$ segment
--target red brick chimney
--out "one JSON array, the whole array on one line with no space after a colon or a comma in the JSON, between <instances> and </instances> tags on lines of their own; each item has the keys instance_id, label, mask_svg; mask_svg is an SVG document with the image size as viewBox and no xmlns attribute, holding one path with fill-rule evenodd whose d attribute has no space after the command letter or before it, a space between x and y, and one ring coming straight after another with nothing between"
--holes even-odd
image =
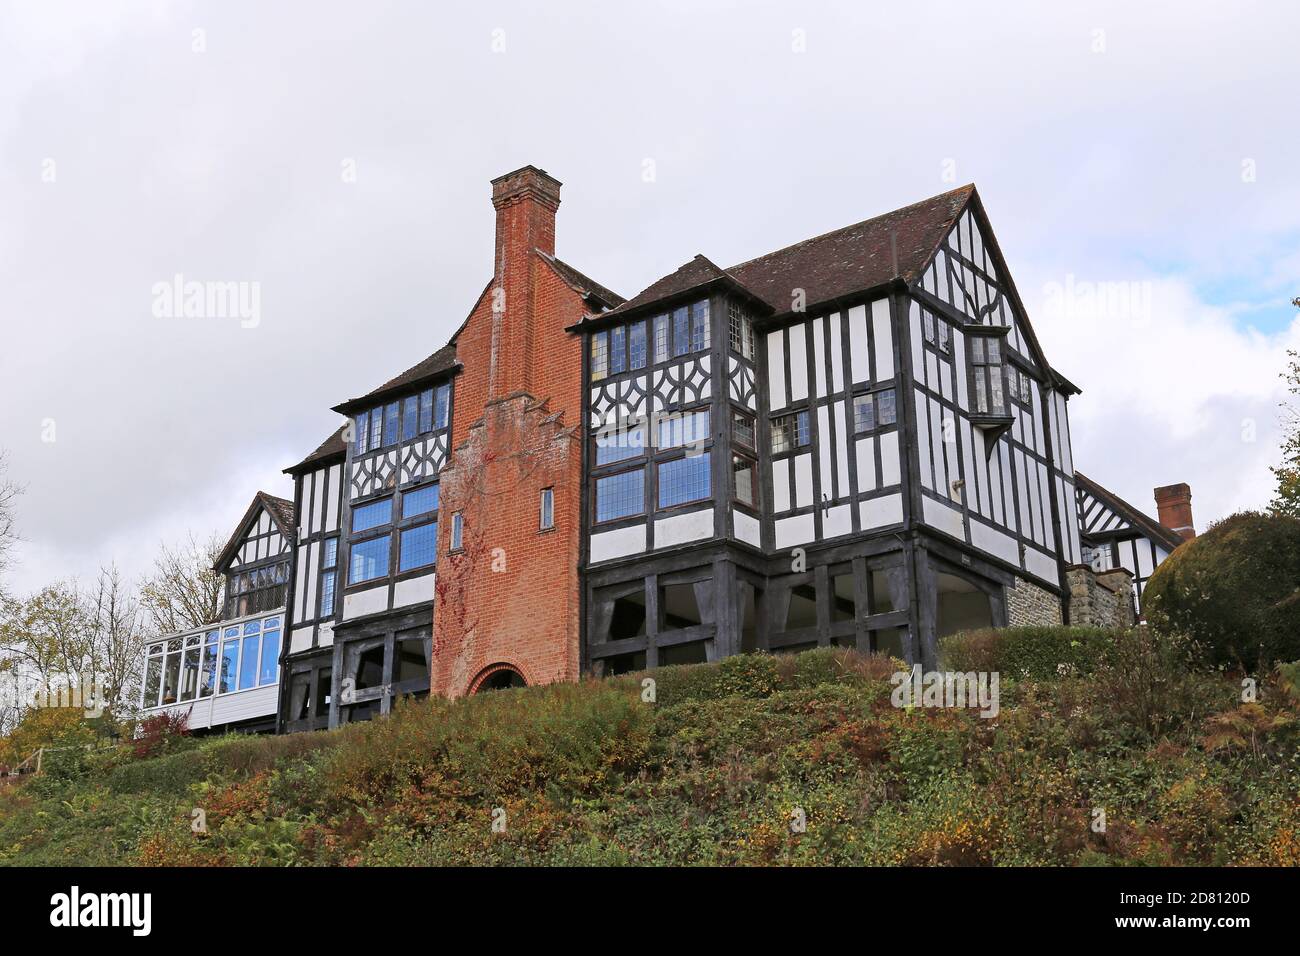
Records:
<instances>
[{"instance_id":1,"label":"red brick chimney","mask_svg":"<svg viewBox=\"0 0 1300 956\"><path fill-rule=\"evenodd\" d=\"M1191 489L1185 482L1153 489L1158 511L1158 519L1161 524L1179 534L1186 540L1196 537L1191 508Z\"/></svg>"},{"instance_id":2,"label":"red brick chimney","mask_svg":"<svg viewBox=\"0 0 1300 956\"><path fill-rule=\"evenodd\" d=\"M553 256L555 249L555 218L559 203L561 183L542 170L529 165L492 180L492 200L496 213L494 280L492 295L493 324L487 399L492 400L530 389L532 375L528 357L533 354L534 306L534 250Z\"/></svg>"}]
</instances>

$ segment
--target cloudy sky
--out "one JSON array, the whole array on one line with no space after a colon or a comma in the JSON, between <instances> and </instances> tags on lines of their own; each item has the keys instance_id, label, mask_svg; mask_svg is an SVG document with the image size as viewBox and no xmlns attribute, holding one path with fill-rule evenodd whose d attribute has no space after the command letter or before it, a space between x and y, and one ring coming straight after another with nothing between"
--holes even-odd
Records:
<instances>
[{"instance_id":1,"label":"cloudy sky","mask_svg":"<svg viewBox=\"0 0 1300 956\"><path fill-rule=\"evenodd\" d=\"M0 10L0 444L26 493L20 504L21 547L10 585L22 592L114 559L132 575L148 567L160 541L231 529L256 489L291 494L281 469L305 456L337 424L329 406L368 389L443 345L490 276L493 224L488 179L530 162L564 181L557 252L607 286L628 296L699 252L727 265L974 180L1050 360L1085 391L1070 403L1077 464L1093 478L1150 511L1153 485L1190 482L1198 525L1269 499L1285 348L1300 345L1300 202L1300 127L1295 122L1300 13L1281 4L811 3L478 3L457 14L435 3L247 2L193 3L18 0ZM176 277L258 284L257 321L158 316L153 288Z\"/></svg>"}]
</instances>

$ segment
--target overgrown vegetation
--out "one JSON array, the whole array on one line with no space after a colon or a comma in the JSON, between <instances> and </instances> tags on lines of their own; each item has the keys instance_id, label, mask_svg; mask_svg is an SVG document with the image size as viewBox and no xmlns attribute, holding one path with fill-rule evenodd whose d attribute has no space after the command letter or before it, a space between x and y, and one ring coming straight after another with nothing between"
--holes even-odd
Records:
<instances>
[{"instance_id":1,"label":"overgrown vegetation","mask_svg":"<svg viewBox=\"0 0 1300 956\"><path fill-rule=\"evenodd\" d=\"M279 737L199 739L158 729L159 755L139 760L129 745L91 752L21 784L0 788L0 862L13 865L852 864L1300 864L1299 666L1262 674L1256 702L1242 703L1239 679L1187 667L1184 647L1149 633L1034 629L962 635L945 643L945 656L972 668L991 660L1003 668L999 718L982 720L974 710L894 708L889 699L898 662L830 649L783 657L753 655L604 681L497 692L458 701L430 700L402 705L391 717L330 732ZM1105 808L1105 832L1094 831L1095 809Z\"/></svg>"},{"instance_id":2,"label":"overgrown vegetation","mask_svg":"<svg viewBox=\"0 0 1300 956\"><path fill-rule=\"evenodd\" d=\"M1300 658L1300 518L1243 511L1211 526L1204 534L1180 546L1158 566L1143 591L1143 608L1152 624L1163 631L1184 633L1198 645L1197 654L1209 665L1245 669L1261 669Z\"/></svg>"}]
</instances>

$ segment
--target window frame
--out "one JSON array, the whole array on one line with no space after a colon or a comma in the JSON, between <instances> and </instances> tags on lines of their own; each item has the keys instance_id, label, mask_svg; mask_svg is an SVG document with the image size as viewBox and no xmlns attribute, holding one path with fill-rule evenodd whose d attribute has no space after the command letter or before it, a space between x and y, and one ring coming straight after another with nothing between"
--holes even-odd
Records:
<instances>
[{"instance_id":1,"label":"window frame","mask_svg":"<svg viewBox=\"0 0 1300 956\"><path fill-rule=\"evenodd\" d=\"M798 454L804 449L812 449L811 428L811 408L801 407L768 416L769 432L768 436L770 452L772 459ZM779 423L793 418L793 443L784 445L779 450L776 446L776 430ZM806 436L804 441L799 440L802 432Z\"/></svg>"},{"instance_id":2,"label":"window frame","mask_svg":"<svg viewBox=\"0 0 1300 956\"><path fill-rule=\"evenodd\" d=\"M540 489L539 498L539 531L555 531L554 486Z\"/></svg>"}]
</instances>

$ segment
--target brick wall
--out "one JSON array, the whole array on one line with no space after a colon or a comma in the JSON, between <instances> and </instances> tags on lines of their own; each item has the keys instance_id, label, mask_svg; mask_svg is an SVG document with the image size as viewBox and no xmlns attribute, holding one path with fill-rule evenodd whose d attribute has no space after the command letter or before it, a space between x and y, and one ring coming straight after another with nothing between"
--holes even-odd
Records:
<instances>
[{"instance_id":1,"label":"brick wall","mask_svg":"<svg viewBox=\"0 0 1300 956\"><path fill-rule=\"evenodd\" d=\"M441 475L439 545L430 690L452 697L473 691L486 672L503 664L518 671L529 685L578 678L582 371L581 338L564 330L589 311L579 295L557 275L541 253L552 253L560 183L529 167L493 181L493 202L498 214L493 279L456 338L457 358L464 370L454 379L452 453ZM554 488L555 530L539 531L540 491ZM464 515L464 550L450 555L452 514Z\"/></svg>"},{"instance_id":2,"label":"brick wall","mask_svg":"<svg viewBox=\"0 0 1300 956\"><path fill-rule=\"evenodd\" d=\"M1015 586L1006 588L1006 601L1008 626L1057 625L1062 624L1061 601L1056 594L1026 580L1017 577Z\"/></svg>"},{"instance_id":3,"label":"brick wall","mask_svg":"<svg viewBox=\"0 0 1300 956\"><path fill-rule=\"evenodd\" d=\"M453 697L469 693L489 670L504 664L519 672L529 685L578 678L579 594L577 553L581 483L581 434L543 403L523 394L490 403L442 473L439 561L436 589L431 691ZM545 488L554 488L554 530L539 530L540 492ZM463 551L450 553L451 517L455 511L463 514Z\"/></svg>"}]
</instances>

